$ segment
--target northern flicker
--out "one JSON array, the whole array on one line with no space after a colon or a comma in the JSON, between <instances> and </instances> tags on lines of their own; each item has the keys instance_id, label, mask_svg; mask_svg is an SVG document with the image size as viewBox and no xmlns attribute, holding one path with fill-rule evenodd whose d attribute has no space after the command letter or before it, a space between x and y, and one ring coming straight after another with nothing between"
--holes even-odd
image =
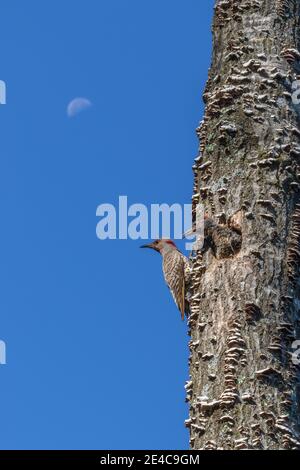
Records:
<instances>
[{"instance_id":1,"label":"northern flicker","mask_svg":"<svg viewBox=\"0 0 300 470\"><path fill-rule=\"evenodd\" d=\"M187 288L189 281L191 269L190 262L177 248L175 244L172 240L162 239L160 240L156 240L149 244L141 246L141 248L150 248L158 252L162 255L162 267L165 281L171 292L174 300L179 310L180 310L182 319L184 320L184 314L189 312L189 306L187 298Z\"/></svg>"}]
</instances>

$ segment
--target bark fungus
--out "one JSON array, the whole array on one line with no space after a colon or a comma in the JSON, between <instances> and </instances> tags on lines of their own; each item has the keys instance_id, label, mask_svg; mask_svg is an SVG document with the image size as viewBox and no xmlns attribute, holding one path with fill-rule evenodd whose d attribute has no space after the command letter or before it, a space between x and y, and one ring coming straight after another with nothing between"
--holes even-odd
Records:
<instances>
[{"instance_id":1,"label":"bark fungus","mask_svg":"<svg viewBox=\"0 0 300 470\"><path fill-rule=\"evenodd\" d=\"M196 218L196 205L202 203L213 224L205 228L205 248L195 253L193 260L189 325L191 337L190 346L190 381L185 385L191 412L186 424L190 431L190 445L192 449L300 449L299 367L291 361L292 342L300 338L299 318L300 298L300 106L292 103L293 83L300 78L300 0L217 0L215 5L213 59L204 95L206 107L204 118L196 131L200 141L199 154L194 162L193 217Z\"/></svg>"}]
</instances>

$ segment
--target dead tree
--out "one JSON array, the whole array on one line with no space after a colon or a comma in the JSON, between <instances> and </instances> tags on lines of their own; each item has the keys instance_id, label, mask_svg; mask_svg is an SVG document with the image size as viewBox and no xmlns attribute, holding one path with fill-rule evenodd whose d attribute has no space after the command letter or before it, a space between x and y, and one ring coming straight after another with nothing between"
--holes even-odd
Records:
<instances>
[{"instance_id":1,"label":"dead tree","mask_svg":"<svg viewBox=\"0 0 300 470\"><path fill-rule=\"evenodd\" d=\"M200 141L199 156L195 159L194 176L193 212L195 217L197 204L203 204L209 217L216 223L221 236L211 228L206 230L206 243L204 249L198 251L193 261L191 313L189 320L191 338L190 345L190 381L185 385L190 406L190 416L185 425L190 429L190 449L296 449L300 447L299 366L293 355L293 341L300 339L299 322L300 296L300 132L299 121L300 107L297 103L297 82L300 78L300 0L217 0L215 7L213 30L213 58L204 95L205 115L197 131ZM241 240L233 246L231 237Z\"/></svg>"}]
</instances>

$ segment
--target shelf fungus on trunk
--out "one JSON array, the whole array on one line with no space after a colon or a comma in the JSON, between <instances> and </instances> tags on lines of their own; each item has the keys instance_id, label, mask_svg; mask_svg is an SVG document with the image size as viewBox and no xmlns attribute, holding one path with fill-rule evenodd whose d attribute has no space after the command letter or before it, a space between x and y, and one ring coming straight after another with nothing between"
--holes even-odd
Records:
<instances>
[{"instance_id":1,"label":"shelf fungus on trunk","mask_svg":"<svg viewBox=\"0 0 300 470\"><path fill-rule=\"evenodd\" d=\"M204 248L194 253L191 276L191 313L188 321L191 335L189 364L190 374L187 390L190 412L188 423L191 449L300 449L300 368L292 359L292 346L300 337L300 106L291 98L300 75L300 0L216 0L213 28L213 59L204 93L205 114L196 132L200 140L199 151L193 166L194 177L192 207L194 221L198 204L203 204L207 217Z\"/></svg>"}]
</instances>

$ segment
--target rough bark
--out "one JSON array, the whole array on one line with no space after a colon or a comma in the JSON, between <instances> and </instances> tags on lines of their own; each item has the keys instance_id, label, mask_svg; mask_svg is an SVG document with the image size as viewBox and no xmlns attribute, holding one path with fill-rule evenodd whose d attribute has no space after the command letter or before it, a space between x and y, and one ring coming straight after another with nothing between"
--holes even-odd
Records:
<instances>
[{"instance_id":1,"label":"rough bark","mask_svg":"<svg viewBox=\"0 0 300 470\"><path fill-rule=\"evenodd\" d=\"M197 203L203 203L210 218L242 235L241 249L231 254L220 251L218 256L209 246L193 259L192 294L190 324L190 381L185 385L190 406L190 416L186 423L190 430L191 449L299 449L300 418L299 409L299 368L291 359L293 341L300 339L299 324L300 292L300 149L299 107L292 102L292 83L300 77L299 47L300 33L300 0L216 0L213 28L213 59L204 96L206 107L204 119L197 130L200 140L200 151L193 168L195 176L193 201L195 213Z\"/></svg>"}]
</instances>

